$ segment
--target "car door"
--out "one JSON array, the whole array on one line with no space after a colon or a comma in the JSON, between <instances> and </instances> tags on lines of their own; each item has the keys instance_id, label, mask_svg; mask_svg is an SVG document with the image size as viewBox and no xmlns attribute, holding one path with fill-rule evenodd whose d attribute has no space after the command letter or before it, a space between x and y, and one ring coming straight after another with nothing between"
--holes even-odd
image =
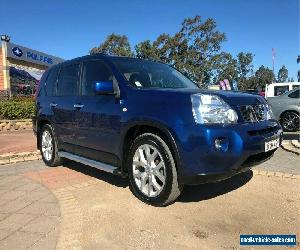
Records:
<instances>
[{"instance_id":1,"label":"car door","mask_svg":"<svg viewBox=\"0 0 300 250\"><path fill-rule=\"evenodd\" d=\"M56 88L55 93L50 104L53 110L54 123L54 127L59 143L59 149L70 152L74 152L74 145L76 140L74 136L74 118L76 108L74 106L76 99L78 95L79 77L79 63L69 63L63 65L60 70L59 74Z\"/></svg>"},{"instance_id":2,"label":"car door","mask_svg":"<svg viewBox=\"0 0 300 250\"><path fill-rule=\"evenodd\" d=\"M81 94L77 99L77 104L79 107L75 114L76 132L75 130L76 144L76 154L92 159L115 165L119 163L117 155L120 142L120 107L119 100L112 94L108 94L96 95L94 85L97 82L106 82L111 81L117 84L116 80L109 66L103 60L90 60L82 63L82 71Z\"/></svg>"}]
</instances>

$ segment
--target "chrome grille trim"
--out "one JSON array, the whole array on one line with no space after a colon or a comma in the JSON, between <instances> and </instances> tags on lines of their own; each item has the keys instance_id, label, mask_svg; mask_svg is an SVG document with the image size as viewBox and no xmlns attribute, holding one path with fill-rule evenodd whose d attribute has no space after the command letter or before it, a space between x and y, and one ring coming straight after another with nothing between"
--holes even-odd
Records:
<instances>
[{"instance_id":1,"label":"chrome grille trim","mask_svg":"<svg viewBox=\"0 0 300 250\"><path fill-rule=\"evenodd\" d=\"M248 123L252 123L259 122L263 121L267 119L267 105L263 104L260 104L256 105L244 105L239 107L239 108L243 122Z\"/></svg>"}]
</instances>

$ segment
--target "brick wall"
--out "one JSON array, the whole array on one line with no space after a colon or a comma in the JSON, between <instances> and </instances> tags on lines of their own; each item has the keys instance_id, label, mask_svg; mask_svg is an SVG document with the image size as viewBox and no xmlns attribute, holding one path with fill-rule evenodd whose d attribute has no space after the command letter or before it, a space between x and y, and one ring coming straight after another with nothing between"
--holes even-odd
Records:
<instances>
[{"instance_id":1,"label":"brick wall","mask_svg":"<svg viewBox=\"0 0 300 250\"><path fill-rule=\"evenodd\" d=\"M3 63L2 53L2 49L0 46L0 90L3 90L4 88L4 84L3 69L2 65Z\"/></svg>"}]
</instances>

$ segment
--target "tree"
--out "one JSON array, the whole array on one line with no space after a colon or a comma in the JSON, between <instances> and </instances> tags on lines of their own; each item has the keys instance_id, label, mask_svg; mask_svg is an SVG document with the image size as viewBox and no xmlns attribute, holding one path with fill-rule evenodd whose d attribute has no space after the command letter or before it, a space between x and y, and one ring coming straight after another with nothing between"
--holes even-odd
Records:
<instances>
[{"instance_id":1,"label":"tree","mask_svg":"<svg viewBox=\"0 0 300 250\"><path fill-rule=\"evenodd\" d=\"M218 82L222 80L227 79L231 82L234 80L236 80L238 76L237 67L237 60L233 58L231 54L230 53L222 52L220 54L216 56L218 58L215 58L216 64L216 68L215 73L214 82Z\"/></svg>"},{"instance_id":2,"label":"tree","mask_svg":"<svg viewBox=\"0 0 300 250\"><path fill-rule=\"evenodd\" d=\"M173 66L186 75L201 86L205 86L211 82L214 70L216 70L218 55L221 47L221 43L225 40L225 34L216 30L216 22L210 18L204 20L198 15L193 18L188 18L184 20L179 31L172 36L168 34L162 34L152 43L148 40L140 43L135 47L137 56L143 58L150 58L160 60Z\"/></svg>"},{"instance_id":3,"label":"tree","mask_svg":"<svg viewBox=\"0 0 300 250\"><path fill-rule=\"evenodd\" d=\"M285 66L284 64L279 70L278 73L277 81L280 82L286 82L288 78L288 71L286 67Z\"/></svg>"},{"instance_id":4,"label":"tree","mask_svg":"<svg viewBox=\"0 0 300 250\"><path fill-rule=\"evenodd\" d=\"M255 73L256 83L256 87L263 87L267 84L271 84L274 81L275 77L273 71L267 67L265 67L262 65Z\"/></svg>"},{"instance_id":5,"label":"tree","mask_svg":"<svg viewBox=\"0 0 300 250\"><path fill-rule=\"evenodd\" d=\"M123 35L119 35L112 33L111 35L107 36L106 40L97 47L92 48L90 52L90 54L101 53L109 54L110 55L127 56L131 56L133 55L127 36Z\"/></svg>"},{"instance_id":6,"label":"tree","mask_svg":"<svg viewBox=\"0 0 300 250\"><path fill-rule=\"evenodd\" d=\"M251 87L256 82L253 77L251 77L253 74L253 67L252 63L254 55L252 53L248 53L240 52L237 56L237 68L236 66L237 74L237 80L239 85L239 89L245 90Z\"/></svg>"},{"instance_id":7,"label":"tree","mask_svg":"<svg viewBox=\"0 0 300 250\"><path fill-rule=\"evenodd\" d=\"M159 59L159 55L156 54L157 50L158 49L154 48L153 44L151 44L150 40L146 40L146 41L141 42L135 46L136 56L139 58L145 59L149 58L158 60Z\"/></svg>"},{"instance_id":8,"label":"tree","mask_svg":"<svg viewBox=\"0 0 300 250\"><path fill-rule=\"evenodd\" d=\"M162 61L176 68L195 82L201 87L205 87L212 83L218 82L227 78L230 82L237 81L239 89L243 90L260 87L275 80L274 74L270 72L268 68L261 66L253 76L253 65L252 63L254 55L251 53L240 52L235 59L230 53L225 52L221 52L221 45L226 39L225 34L217 30L216 22L212 18L203 19L198 15L192 18L187 18L183 21L179 30L173 35L165 33L158 36L154 41L146 40L139 43L135 46L135 55L131 50L130 45L126 36L113 34L109 35L104 42L90 51L91 54L100 52L112 55L131 56L135 56L139 58L148 59L146 58ZM285 71L281 72L279 77L285 77ZM297 75L300 79L300 70ZM300 60L300 56L298 56L298 64Z\"/></svg>"}]
</instances>

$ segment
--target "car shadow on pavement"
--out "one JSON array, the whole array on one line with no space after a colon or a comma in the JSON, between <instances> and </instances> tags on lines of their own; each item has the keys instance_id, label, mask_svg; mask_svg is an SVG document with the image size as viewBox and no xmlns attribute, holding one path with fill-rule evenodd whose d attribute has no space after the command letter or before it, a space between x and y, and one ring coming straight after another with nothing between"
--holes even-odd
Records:
<instances>
[{"instance_id":1,"label":"car shadow on pavement","mask_svg":"<svg viewBox=\"0 0 300 250\"><path fill-rule=\"evenodd\" d=\"M196 202L211 199L215 197L219 196L232 191L241 187L251 180L253 176L253 171L249 170L244 172L225 180L216 183L212 183L204 184L196 186L185 186L182 193L179 198L177 202ZM93 177L106 182L112 185L125 188L129 186L129 180L120 177L79 163L70 160L66 160L63 165L63 166L88 176Z\"/></svg>"},{"instance_id":2,"label":"car shadow on pavement","mask_svg":"<svg viewBox=\"0 0 300 250\"><path fill-rule=\"evenodd\" d=\"M178 202L194 202L211 199L216 197L230 192L241 187L251 180L253 176L253 172L251 170L247 170L249 171L244 172L225 180L216 183L212 183L204 184L196 186L185 186L183 191L180 197L179 196Z\"/></svg>"},{"instance_id":3,"label":"car shadow on pavement","mask_svg":"<svg viewBox=\"0 0 300 250\"><path fill-rule=\"evenodd\" d=\"M69 160L65 160L63 164L63 166L88 176L93 177L111 184L120 187L126 188L129 184L128 179L125 179L115 175L97 169L92 167Z\"/></svg>"}]
</instances>

